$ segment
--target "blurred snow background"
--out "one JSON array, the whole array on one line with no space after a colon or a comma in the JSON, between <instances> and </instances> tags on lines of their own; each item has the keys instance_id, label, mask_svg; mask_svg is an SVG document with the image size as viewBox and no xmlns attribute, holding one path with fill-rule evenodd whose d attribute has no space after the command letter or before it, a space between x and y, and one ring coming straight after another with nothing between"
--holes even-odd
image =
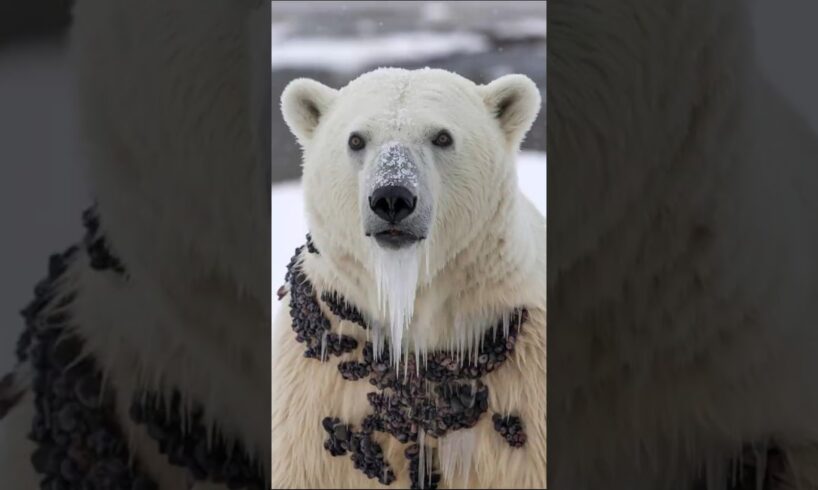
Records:
<instances>
[{"instance_id":1,"label":"blurred snow background","mask_svg":"<svg viewBox=\"0 0 818 490\"><path fill-rule=\"evenodd\" d=\"M338 89L362 73L381 66L412 68L430 67L447 69L479 83L486 83L500 76L511 73L524 73L537 83L545 101L546 63L546 1L518 2L511 1L465 2L293 2L285 1L272 3L272 91L274 108L272 116L273 176L283 182L272 186L272 284L274 292L283 283L285 268L296 247L302 245L307 232L300 186L300 151L280 116L278 100L282 90L291 79L309 77ZM537 122L526 140L518 167L522 189L544 213L546 204L545 111L543 106Z\"/></svg>"},{"instance_id":2,"label":"blurred snow background","mask_svg":"<svg viewBox=\"0 0 818 490\"><path fill-rule=\"evenodd\" d=\"M546 1L496 1L418 2L408 1L368 2L321 1L317 2L278 1L272 3L272 140L274 159L272 172L275 180L294 179L300 176L300 151L281 118L278 106L279 96L288 82L299 77L312 78L332 87L340 88L359 75L378 67L391 66L411 69L429 66L453 71L478 83L486 83L505 74L520 73L527 75L539 85L544 101L546 85ZM545 115L543 111L526 141L523 149L545 151Z\"/></svg>"}]
</instances>

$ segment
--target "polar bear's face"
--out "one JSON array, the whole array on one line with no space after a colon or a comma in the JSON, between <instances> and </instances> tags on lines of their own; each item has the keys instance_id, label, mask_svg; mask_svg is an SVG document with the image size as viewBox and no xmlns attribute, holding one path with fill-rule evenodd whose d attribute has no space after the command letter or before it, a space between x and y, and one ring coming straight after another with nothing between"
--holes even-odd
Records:
<instances>
[{"instance_id":1,"label":"polar bear's face","mask_svg":"<svg viewBox=\"0 0 818 490\"><path fill-rule=\"evenodd\" d=\"M351 254L365 241L384 250L408 248L428 238L447 257L463 248L492 216L509 192L517 192L513 157L540 108L540 96L535 84L522 75L509 75L483 87L445 70L419 70L381 69L363 75L339 91L306 79L293 80L282 95L283 116L304 149L304 187L310 229L343 244Z\"/></svg>"}]
</instances>

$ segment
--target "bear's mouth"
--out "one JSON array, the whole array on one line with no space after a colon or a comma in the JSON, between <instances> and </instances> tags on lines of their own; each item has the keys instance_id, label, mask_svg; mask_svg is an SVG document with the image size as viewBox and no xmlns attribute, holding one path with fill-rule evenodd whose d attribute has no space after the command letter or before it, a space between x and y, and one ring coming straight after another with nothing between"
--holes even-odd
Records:
<instances>
[{"instance_id":1,"label":"bear's mouth","mask_svg":"<svg viewBox=\"0 0 818 490\"><path fill-rule=\"evenodd\" d=\"M392 228L374 234L374 237L380 246L392 249L399 249L417 242L426 237L421 237L409 232Z\"/></svg>"}]
</instances>

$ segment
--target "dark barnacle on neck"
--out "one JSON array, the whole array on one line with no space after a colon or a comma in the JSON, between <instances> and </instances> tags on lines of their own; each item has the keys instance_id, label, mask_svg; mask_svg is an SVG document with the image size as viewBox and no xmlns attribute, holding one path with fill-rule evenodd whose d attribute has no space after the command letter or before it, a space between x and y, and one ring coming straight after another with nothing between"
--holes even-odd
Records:
<instances>
[{"instance_id":1,"label":"dark barnacle on neck","mask_svg":"<svg viewBox=\"0 0 818 490\"><path fill-rule=\"evenodd\" d=\"M28 437L36 445L30 460L43 488L125 488L137 490L156 490L156 484L132 457L117 418L112 386L103 386L103 376L93 357L84 352L84 342L71 324L71 318L61 310L72 303L75 291L58 290L59 281L68 269L71 262L77 259L79 248L71 247L61 254L52 255L49 261L48 277L36 286L34 300L22 312L26 327L17 344L17 356L20 363L29 362L32 368L33 417ZM98 224L91 221L88 233L97 233Z\"/></svg>"},{"instance_id":2,"label":"dark barnacle on neck","mask_svg":"<svg viewBox=\"0 0 818 490\"><path fill-rule=\"evenodd\" d=\"M290 311L292 327L296 335L296 340L306 345L305 357L317 359L324 361L331 355L335 357L354 350L358 347L358 342L350 336L336 334L330 331L330 321L324 316L312 285L301 268L300 257L304 247L299 247L288 265L288 270L285 277L289 285L290 293Z\"/></svg>"},{"instance_id":3,"label":"dark barnacle on neck","mask_svg":"<svg viewBox=\"0 0 818 490\"><path fill-rule=\"evenodd\" d=\"M383 348L376 354L373 342L364 342L360 361L345 361L338 364L339 374L346 380L354 381L366 379L377 391L369 392L367 399L372 411L364 417L359 430L335 417L326 417L321 422L328 435L323 447L334 457L350 453L355 467L386 485L394 481L395 476L384 458L382 449L371 437L376 432L389 434L401 443L410 444L405 453L409 463L412 488L436 488L441 476L425 461L425 469L419 466L419 445L423 440L420 436L440 438L451 432L474 427L488 410L489 389L481 378L499 368L512 356L522 327L528 321L528 311L523 307L513 311L506 322L501 321L483 334L478 351L467 360L459 352L433 351L418 365L415 356L409 356L401 369L391 362L389 348ZM290 293L290 312L296 339L307 346L305 357L327 360L328 355L338 355L355 350L359 344L352 338L330 332L330 321L325 317L311 282L301 267L302 254L305 248L312 253L317 253L308 237L308 245L298 248L288 267L286 278ZM365 329L369 328L362 312L335 292L323 292L319 298L337 318L355 323ZM526 443L520 418L507 418L499 431L514 448Z\"/></svg>"},{"instance_id":4,"label":"dark barnacle on neck","mask_svg":"<svg viewBox=\"0 0 818 490\"><path fill-rule=\"evenodd\" d=\"M384 485L390 485L395 479L395 475L384 456L383 450L379 444L372 439L372 431L354 431L351 425L341 423L340 419L327 417L322 420L322 425L328 436L324 443L324 447L334 456L341 456L350 452L354 467L362 471L367 477L376 479Z\"/></svg>"},{"instance_id":5,"label":"dark barnacle on neck","mask_svg":"<svg viewBox=\"0 0 818 490\"><path fill-rule=\"evenodd\" d=\"M341 297L335 293L323 292L321 298L335 315L344 320L352 322L357 324L365 329L369 328L368 327L361 313L352 305L348 303Z\"/></svg>"},{"instance_id":6,"label":"dark barnacle on neck","mask_svg":"<svg viewBox=\"0 0 818 490\"><path fill-rule=\"evenodd\" d=\"M195 402L183 407L181 393L175 389L168 398L153 391L139 394L135 396L130 408L131 419L137 424L144 427L149 437L156 442L159 452L166 455L168 462L173 465L186 468L191 478L197 481L225 482L229 488L260 490L264 488L263 472L258 461L250 455L245 447L239 441L229 441L217 427L211 430L205 420L203 407Z\"/></svg>"},{"instance_id":7,"label":"dark barnacle on neck","mask_svg":"<svg viewBox=\"0 0 818 490\"><path fill-rule=\"evenodd\" d=\"M29 437L36 445L30 460L43 489L111 489L154 490L158 487L129 451L128 442L121 429L113 386L104 383L102 372L95 359L84 347L85 342L66 311L78 292L59 282L82 249L92 270L126 275L122 263L110 253L101 234L99 220L94 210L90 209L83 216L86 229L85 248L72 247L49 258L48 277L35 287L35 298L22 312L26 327L17 344L17 356L20 363L29 363L32 369L31 387L34 411ZM154 392L136 396L130 411L133 420L146 428L147 434L157 442L171 464L187 467L193 479L227 484L229 488L265 489L262 467L249 457L240 444L227 444L224 438L205 429L201 407L194 407L183 424L178 411L181 394L175 392L168 405Z\"/></svg>"},{"instance_id":8,"label":"dark barnacle on neck","mask_svg":"<svg viewBox=\"0 0 818 490\"><path fill-rule=\"evenodd\" d=\"M86 252L89 258L89 263L92 268L99 271L110 270L120 275L125 276L127 275L125 268L121 261L110 251L110 246L106 238L101 232L99 216L95 206L83 211L83 222L86 232L83 242Z\"/></svg>"},{"instance_id":9,"label":"dark barnacle on neck","mask_svg":"<svg viewBox=\"0 0 818 490\"><path fill-rule=\"evenodd\" d=\"M527 438L520 417L509 415L504 417L499 414L493 414L492 419L494 428L508 443L512 447L517 448L522 447L525 443Z\"/></svg>"}]
</instances>

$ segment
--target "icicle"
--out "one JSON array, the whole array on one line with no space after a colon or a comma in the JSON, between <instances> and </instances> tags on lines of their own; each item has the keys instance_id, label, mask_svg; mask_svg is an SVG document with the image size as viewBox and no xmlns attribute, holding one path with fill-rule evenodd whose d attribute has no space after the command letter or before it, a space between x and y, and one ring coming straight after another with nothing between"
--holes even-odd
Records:
<instances>
[{"instance_id":1,"label":"icicle","mask_svg":"<svg viewBox=\"0 0 818 490\"><path fill-rule=\"evenodd\" d=\"M430 272L431 267L430 265L431 259L431 255L430 239L427 238L424 242L424 252L425 272L424 283L427 285L431 284L432 278Z\"/></svg>"},{"instance_id":2,"label":"icicle","mask_svg":"<svg viewBox=\"0 0 818 490\"><path fill-rule=\"evenodd\" d=\"M497 334L498 326L496 321L494 322L493 322L491 327L492 331L492 340L496 340L497 338Z\"/></svg>"},{"instance_id":3,"label":"icicle","mask_svg":"<svg viewBox=\"0 0 818 490\"><path fill-rule=\"evenodd\" d=\"M321 362L325 362L326 360L326 345L327 337L329 332L325 331L322 335L321 342L321 352L320 354L321 358Z\"/></svg>"},{"instance_id":4,"label":"icicle","mask_svg":"<svg viewBox=\"0 0 818 490\"><path fill-rule=\"evenodd\" d=\"M482 329L478 328L473 328L476 326L473 326L472 330L472 342L471 346L472 354L472 365L478 365L479 347L479 341L481 334Z\"/></svg>"},{"instance_id":5,"label":"icicle","mask_svg":"<svg viewBox=\"0 0 818 490\"><path fill-rule=\"evenodd\" d=\"M481 334L478 337L478 343L477 350L478 354L482 351L483 345L484 336L482 333L485 330L481 329Z\"/></svg>"},{"instance_id":6,"label":"icicle","mask_svg":"<svg viewBox=\"0 0 818 490\"><path fill-rule=\"evenodd\" d=\"M382 325L374 321L368 323L371 325L371 330L373 349L373 357L375 361L380 361L384 348L385 343L385 339L383 333L383 329Z\"/></svg>"},{"instance_id":7,"label":"icicle","mask_svg":"<svg viewBox=\"0 0 818 490\"><path fill-rule=\"evenodd\" d=\"M463 365L464 357L463 352L465 344L465 334L463 326L464 322L462 318L458 315L455 320L455 347L454 351L455 355L455 360L461 368Z\"/></svg>"},{"instance_id":8,"label":"icicle","mask_svg":"<svg viewBox=\"0 0 818 490\"><path fill-rule=\"evenodd\" d=\"M420 481L420 488L421 490L425 488L425 478L426 480L425 471L426 460L425 447L425 431L421 428L418 433L419 456L418 469L418 474Z\"/></svg>"},{"instance_id":9,"label":"icicle","mask_svg":"<svg viewBox=\"0 0 818 490\"><path fill-rule=\"evenodd\" d=\"M427 370L428 370L428 350L426 345L424 345L423 352L424 369Z\"/></svg>"},{"instance_id":10,"label":"icicle","mask_svg":"<svg viewBox=\"0 0 818 490\"><path fill-rule=\"evenodd\" d=\"M430 448L430 454L426 455L425 462L424 478L430 483L431 483L432 476L434 467L434 448Z\"/></svg>"},{"instance_id":11,"label":"icicle","mask_svg":"<svg viewBox=\"0 0 818 490\"><path fill-rule=\"evenodd\" d=\"M374 247L373 252L374 269L377 283L378 301L381 314L388 318L391 344L392 363L396 370L399 366L401 357L406 350L406 346L403 337L413 317L415 297L418 283L419 263L420 257L417 246L393 251Z\"/></svg>"},{"instance_id":12,"label":"icicle","mask_svg":"<svg viewBox=\"0 0 818 490\"><path fill-rule=\"evenodd\" d=\"M416 376L420 377L420 348L416 342L415 345L414 350L415 358Z\"/></svg>"},{"instance_id":13,"label":"icicle","mask_svg":"<svg viewBox=\"0 0 818 490\"><path fill-rule=\"evenodd\" d=\"M425 431L419 428L418 437L419 452L418 459L418 472L420 489L426 488L427 482L431 482L433 467L434 452L431 447L427 448L425 442ZM427 454L427 449L430 450L430 454Z\"/></svg>"}]
</instances>

